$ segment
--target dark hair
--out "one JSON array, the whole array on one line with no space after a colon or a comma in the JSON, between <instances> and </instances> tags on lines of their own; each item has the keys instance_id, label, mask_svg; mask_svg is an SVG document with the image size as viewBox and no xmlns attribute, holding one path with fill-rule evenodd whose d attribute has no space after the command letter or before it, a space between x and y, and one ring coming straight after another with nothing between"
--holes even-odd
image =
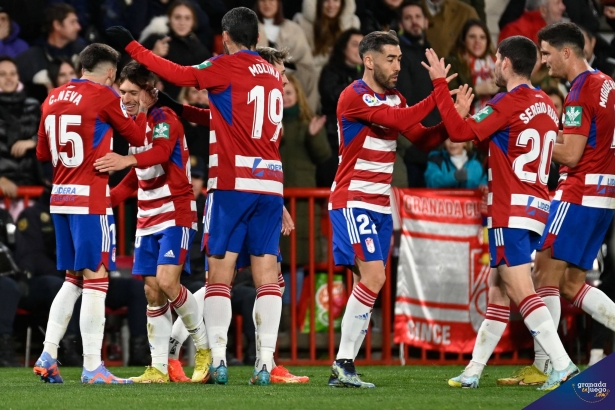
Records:
<instances>
[{"instance_id":1,"label":"dark hair","mask_svg":"<svg viewBox=\"0 0 615 410\"><path fill-rule=\"evenodd\" d=\"M80 62L83 70L91 72L100 64L105 63L110 63L116 66L120 57L119 53L111 47L105 44L99 43L93 43L85 48L79 55Z\"/></svg>"},{"instance_id":2,"label":"dark hair","mask_svg":"<svg viewBox=\"0 0 615 410\"><path fill-rule=\"evenodd\" d=\"M578 57L584 57L583 53L585 42L583 34L580 28L574 23L563 22L559 23L555 23L541 29L538 33L538 38L539 44L543 41L554 47L559 51L566 46L570 47Z\"/></svg>"},{"instance_id":3,"label":"dark hair","mask_svg":"<svg viewBox=\"0 0 615 410\"><path fill-rule=\"evenodd\" d=\"M553 95L557 95L561 100L563 105L564 101L565 103L565 98L563 94L558 88L554 87L550 87L543 89L543 92L549 96Z\"/></svg>"},{"instance_id":4,"label":"dark hair","mask_svg":"<svg viewBox=\"0 0 615 410\"><path fill-rule=\"evenodd\" d=\"M135 61L131 61L125 65L120 74L119 79L119 84L121 84L127 80L136 85L142 89L149 89L155 85L156 79L153 73L144 66Z\"/></svg>"},{"instance_id":5,"label":"dark hair","mask_svg":"<svg viewBox=\"0 0 615 410\"><path fill-rule=\"evenodd\" d=\"M17 65L15 59L7 55L4 55L0 56L0 63L3 62L7 61L13 63L16 67Z\"/></svg>"},{"instance_id":6,"label":"dark hair","mask_svg":"<svg viewBox=\"0 0 615 410\"><path fill-rule=\"evenodd\" d=\"M467 49L465 44L465 40L471 28L477 26L481 28L485 34L487 42L486 46L485 55L477 57L482 59L488 56L495 57L493 52L491 36L486 25L481 20L475 19L468 19L464 25L456 41L451 53L457 60L460 64L459 75L465 78L471 78L472 73L466 59Z\"/></svg>"},{"instance_id":7,"label":"dark hair","mask_svg":"<svg viewBox=\"0 0 615 410\"><path fill-rule=\"evenodd\" d=\"M537 56L537 47L529 38L517 35L504 39L499 45L498 51L502 59L507 58L511 61L513 72L518 75L529 79L536 64Z\"/></svg>"},{"instance_id":8,"label":"dark hair","mask_svg":"<svg viewBox=\"0 0 615 410\"><path fill-rule=\"evenodd\" d=\"M325 55L329 53L335 41L342 31L340 21L340 16L345 6L345 0L341 0L340 9L337 16L330 18L324 15L323 10L324 0L317 0L316 11L316 18L313 24L314 46L313 55Z\"/></svg>"},{"instance_id":9,"label":"dark hair","mask_svg":"<svg viewBox=\"0 0 615 410\"><path fill-rule=\"evenodd\" d=\"M282 1L281 0L277 0L278 6L277 12L276 13L273 18L273 24L276 25L282 25L285 20L283 9ZM256 0L256 2L254 6L254 10L258 18L259 22L263 23L263 16L259 9L258 4L259 0Z\"/></svg>"},{"instance_id":10,"label":"dark hair","mask_svg":"<svg viewBox=\"0 0 615 410\"><path fill-rule=\"evenodd\" d=\"M578 25L579 29L584 33L587 35L590 40L596 38L596 32L582 25Z\"/></svg>"},{"instance_id":11,"label":"dark hair","mask_svg":"<svg viewBox=\"0 0 615 410\"><path fill-rule=\"evenodd\" d=\"M61 67L63 64L67 64L71 66L76 73L76 69L73 63L68 59L64 57L54 59L49 65L48 68L48 76L54 88L58 87L58 78Z\"/></svg>"},{"instance_id":12,"label":"dark hair","mask_svg":"<svg viewBox=\"0 0 615 410\"><path fill-rule=\"evenodd\" d=\"M258 19L254 11L244 7L239 7L229 10L223 17L221 23L222 31L226 31L233 42L251 49L255 46L258 40L259 31L258 30Z\"/></svg>"},{"instance_id":13,"label":"dark hair","mask_svg":"<svg viewBox=\"0 0 615 410\"><path fill-rule=\"evenodd\" d=\"M424 4L422 1L418 0L406 0L398 7L397 11L399 20L401 21L402 13L403 15L403 10L407 7L414 6L420 8L423 14L423 16L427 18L428 14Z\"/></svg>"},{"instance_id":14,"label":"dark hair","mask_svg":"<svg viewBox=\"0 0 615 410\"><path fill-rule=\"evenodd\" d=\"M337 39L330 54L329 63L338 64L345 64L345 51L347 47L351 37L354 35L359 35L363 36L363 33L358 29L352 28L343 32Z\"/></svg>"},{"instance_id":15,"label":"dark hair","mask_svg":"<svg viewBox=\"0 0 615 410\"><path fill-rule=\"evenodd\" d=\"M56 21L63 22L69 14L77 14L75 9L71 5L64 3L57 3L48 7L45 12L45 20L42 29L43 33L48 34L53 31L53 23Z\"/></svg>"},{"instance_id":16,"label":"dark hair","mask_svg":"<svg viewBox=\"0 0 615 410\"><path fill-rule=\"evenodd\" d=\"M384 45L399 45L399 40L395 31L391 30L387 31L375 31L368 34L364 37L359 46L359 53L362 60L366 52L372 51L376 51L381 52Z\"/></svg>"},{"instance_id":17,"label":"dark hair","mask_svg":"<svg viewBox=\"0 0 615 410\"><path fill-rule=\"evenodd\" d=\"M187 7L190 11L192 15L193 19L192 31L195 31L198 27L198 22L197 18L196 11L192 2L188 0L174 0L169 6L167 10L167 16L169 20L169 28L170 26L170 20L172 15L174 11L177 7L182 6Z\"/></svg>"},{"instance_id":18,"label":"dark hair","mask_svg":"<svg viewBox=\"0 0 615 410\"><path fill-rule=\"evenodd\" d=\"M256 50L258 52L259 56L272 65L276 63L283 64L290 60L289 51L285 48L280 50L270 47L257 47Z\"/></svg>"}]
</instances>

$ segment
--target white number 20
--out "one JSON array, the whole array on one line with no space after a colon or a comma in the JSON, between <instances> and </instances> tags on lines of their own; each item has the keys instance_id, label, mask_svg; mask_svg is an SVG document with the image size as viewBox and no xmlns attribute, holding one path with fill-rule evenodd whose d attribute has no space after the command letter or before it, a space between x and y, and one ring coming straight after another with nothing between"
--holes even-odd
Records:
<instances>
[{"instance_id":1,"label":"white number 20","mask_svg":"<svg viewBox=\"0 0 615 410\"><path fill-rule=\"evenodd\" d=\"M56 115L48 115L45 119L45 127L46 133L49 139L49 143L52 156L52 162L55 167L59 159L67 168L77 167L82 164L84 157L83 143L82 138L77 132L71 131L67 131L67 126L77 126L81 125L81 115L61 115L59 118L59 124L56 129ZM59 152L59 147L67 145L70 141L72 149L72 156L65 152Z\"/></svg>"},{"instance_id":2,"label":"white number 20","mask_svg":"<svg viewBox=\"0 0 615 410\"><path fill-rule=\"evenodd\" d=\"M262 135L263 124L265 115L265 106L266 104L264 90L264 86L256 85L248 94L248 104L255 102L254 114L252 132L252 138L260 139ZM274 142L278 139L281 128L283 100L282 95L279 89L274 88L269 93L268 97L267 112L269 121L276 126L276 131L270 141Z\"/></svg>"},{"instance_id":3,"label":"white number 20","mask_svg":"<svg viewBox=\"0 0 615 410\"><path fill-rule=\"evenodd\" d=\"M541 147L541 137L537 130L533 129L527 129L520 133L515 144L521 147L526 147L531 140L531 149L514 160L513 165L513 169L515 173L520 180L525 182L536 183L538 177L542 185L547 184L549 171L553 148L557 136L557 132L551 130L546 133L544 137L544 146ZM525 165L536 160L540 155L540 161L538 171L538 175L534 172L524 170Z\"/></svg>"}]
</instances>

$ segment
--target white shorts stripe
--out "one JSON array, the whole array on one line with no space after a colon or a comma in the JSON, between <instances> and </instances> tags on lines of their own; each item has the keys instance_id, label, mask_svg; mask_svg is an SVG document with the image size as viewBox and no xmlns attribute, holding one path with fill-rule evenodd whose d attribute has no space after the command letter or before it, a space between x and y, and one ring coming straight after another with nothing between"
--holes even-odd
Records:
<instances>
[{"instance_id":1,"label":"white shorts stripe","mask_svg":"<svg viewBox=\"0 0 615 410\"><path fill-rule=\"evenodd\" d=\"M356 220L354 214L354 209L350 208L348 211L351 219L351 228L354 234L355 240L354 244L355 243L360 243L360 240L359 231L356 224Z\"/></svg>"}]
</instances>

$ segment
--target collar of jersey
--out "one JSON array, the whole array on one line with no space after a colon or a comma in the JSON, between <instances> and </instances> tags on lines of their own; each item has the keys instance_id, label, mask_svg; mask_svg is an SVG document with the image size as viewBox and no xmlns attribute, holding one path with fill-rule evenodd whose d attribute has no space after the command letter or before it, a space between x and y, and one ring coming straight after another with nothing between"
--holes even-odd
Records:
<instances>
[{"instance_id":1,"label":"collar of jersey","mask_svg":"<svg viewBox=\"0 0 615 410\"><path fill-rule=\"evenodd\" d=\"M585 77L587 75L598 72L600 70L594 69L590 69L592 70L587 70L577 75L570 83L570 85L571 89L575 82L581 78Z\"/></svg>"},{"instance_id":2,"label":"collar of jersey","mask_svg":"<svg viewBox=\"0 0 615 410\"><path fill-rule=\"evenodd\" d=\"M250 50L246 49L241 49L243 50L240 50L236 53L240 53L244 52L252 55L259 55L257 51Z\"/></svg>"},{"instance_id":3,"label":"collar of jersey","mask_svg":"<svg viewBox=\"0 0 615 410\"><path fill-rule=\"evenodd\" d=\"M531 87L526 84L520 84L508 92L510 93L514 92L520 89L521 88L526 88L535 90L539 90L541 88L537 87Z\"/></svg>"},{"instance_id":4,"label":"collar of jersey","mask_svg":"<svg viewBox=\"0 0 615 410\"><path fill-rule=\"evenodd\" d=\"M363 79L361 79L357 81L359 81L368 89L373 92L374 96L380 100L381 101L385 101L386 99L386 93L382 94L380 94L376 92L370 87L365 83Z\"/></svg>"}]
</instances>

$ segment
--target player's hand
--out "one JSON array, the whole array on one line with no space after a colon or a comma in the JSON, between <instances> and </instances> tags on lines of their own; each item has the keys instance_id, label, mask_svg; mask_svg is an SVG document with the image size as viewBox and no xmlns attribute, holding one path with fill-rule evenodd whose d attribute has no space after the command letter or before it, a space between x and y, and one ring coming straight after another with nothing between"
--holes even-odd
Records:
<instances>
[{"instance_id":1,"label":"player's hand","mask_svg":"<svg viewBox=\"0 0 615 410\"><path fill-rule=\"evenodd\" d=\"M132 35L125 27L119 26L113 26L105 30L108 40L111 45L115 48L119 50L124 50L128 44L135 40Z\"/></svg>"},{"instance_id":2,"label":"player's hand","mask_svg":"<svg viewBox=\"0 0 615 410\"><path fill-rule=\"evenodd\" d=\"M2 191L4 195L10 198L14 198L17 196L17 192L18 188L16 184L7 178L5 177L0 177L0 191Z\"/></svg>"},{"instance_id":3,"label":"player's hand","mask_svg":"<svg viewBox=\"0 0 615 410\"><path fill-rule=\"evenodd\" d=\"M133 155L124 156L111 152L100 158L95 161L94 166L99 172L103 172L118 171L132 166L137 165L137 161Z\"/></svg>"},{"instance_id":4,"label":"player's hand","mask_svg":"<svg viewBox=\"0 0 615 410\"><path fill-rule=\"evenodd\" d=\"M295 229L295 226L291 216L286 208L287 207L283 207L283 214L282 229L281 231L284 236L286 236L290 235L291 231Z\"/></svg>"},{"instance_id":5,"label":"player's hand","mask_svg":"<svg viewBox=\"0 0 615 410\"><path fill-rule=\"evenodd\" d=\"M24 156L28 150L32 149L36 147L36 142L31 139L26 140L20 140L14 143L11 149L11 155L16 158L20 158Z\"/></svg>"},{"instance_id":6,"label":"player's hand","mask_svg":"<svg viewBox=\"0 0 615 410\"><path fill-rule=\"evenodd\" d=\"M322 116L318 117L318 116L313 117L309 125L308 131L310 135L314 136L322 129L326 122L326 116Z\"/></svg>"},{"instance_id":7,"label":"player's hand","mask_svg":"<svg viewBox=\"0 0 615 410\"><path fill-rule=\"evenodd\" d=\"M474 96L472 92L472 88L465 84L457 89L456 96L455 107L460 116L464 118L469 114Z\"/></svg>"},{"instance_id":8,"label":"player's hand","mask_svg":"<svg viewBox=\"0 0 615 410\"><path fill-rule=\"evenodd\" d=\"M615 19L615 6L605 6L603 10L604 16L609 19Z\"/></svg>"},{"instance_id":9,"label":"player's hand","mask_svg":"<svg viewBox=\"0 0 615 410\"><path fill-rule=\"evenodd\" d=\"M153 53L161 57L166 57L169 51L169 44L168 44L171 39L171 38L167 36L157 41L156 41L154 46L152 50Z\"/></svg>"},{"instance_id":10,"label":"player's hand","mask_svg":"<svg viewBox=\"0 0 615 410\"><path fill-rule=\"evenodd\" d=\"M446 79L448 72L450 69L450 64L446 66L443 58L438 58L438 57L434 50L430 48L426 50L425 54L429 64L422 62L421 63L428 71L431 79L434 80L440 78ZM453 74L452 78L454 78Z\"/></svg>"},{"instance_id":11,"label":"player's hand","mask_svg":"<svg viewBox=\"0 0 615 410\"><path fill-rule=\"evenodd\" d=\"M154 88L149 90L142 89L139 94L139 112L147 112L156 102L158 98L158 90Z\"/></svg>"}]
</instances>

